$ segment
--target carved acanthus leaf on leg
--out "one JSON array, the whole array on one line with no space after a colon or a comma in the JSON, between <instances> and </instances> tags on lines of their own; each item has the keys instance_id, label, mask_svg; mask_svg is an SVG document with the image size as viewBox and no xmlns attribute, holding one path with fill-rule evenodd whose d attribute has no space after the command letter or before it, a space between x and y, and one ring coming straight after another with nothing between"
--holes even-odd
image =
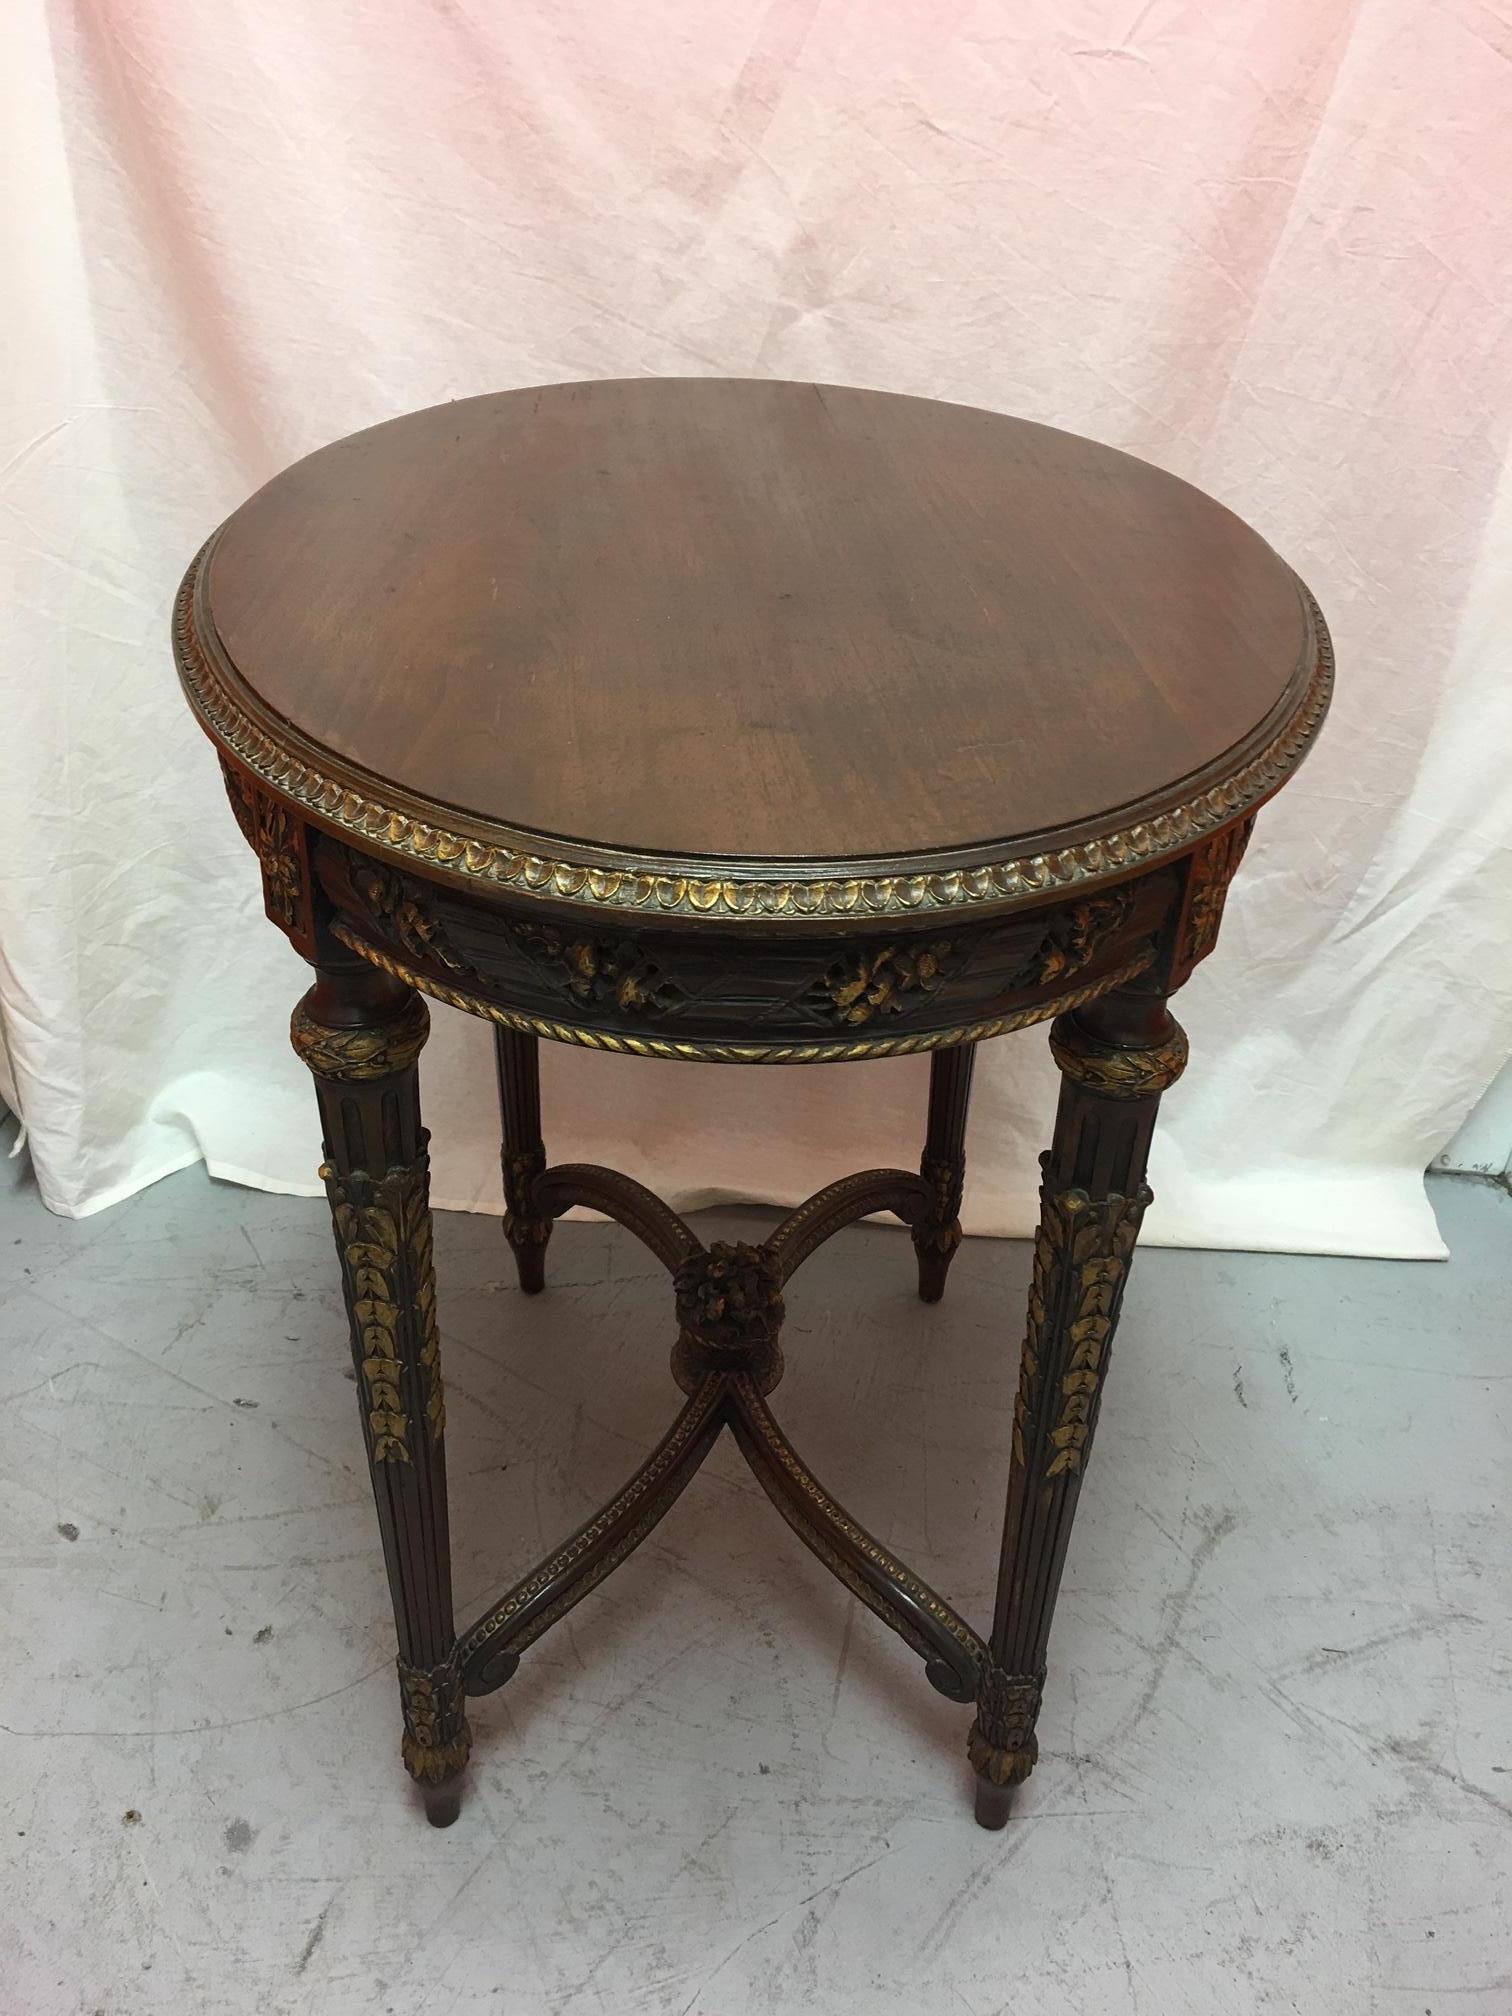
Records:
<instances>
[{"instance_id":1,"label":"carved acanthus leaf on leg","mask_svg":"<svg viewBox=\"0 0 1512 2016\"><path fill-rule=\"evenodd\" d=\"M407 1770L421 1785L437 1785L456 1777L466 1765L471 1748L471 1732L465 1713L464 1685L459 1667L452 1661L428 1672L408 1666L400 1659L398 1665L404 1723L401 1752Z\"/></svg>"},{"instance_id":2,"label":"carved acanthus leaf on leg","mask_svg":"<svg viewBox=\"0 0 1512 2016\"><path fill-rule=\"evenodd\" d=\"M553 1220L535 1208L533 1197L535 1182L547 1167L544 1147L504 1152L501 1165L506 1209L504 1221L505 1237L516 1253L533 1246L543 1248L551 1236Z\"/></svg>"},{"instance_id":3,"label":"carved acanthus leaf on leg","mask_svg":"<svg viewBox=\"0 0 1512 2016\"><path fill-rule=\"evenodd\" d=\"M1035 1729L1045 1681L1045 1673L1032 1676L1011 1676L989 1658L983 1670L977 1702L977 1712L968 1737L968 1755L974 1771L997 1786L1016 1785L1028 1778L1039 1756Z\"/></svg>"},{"instance_id":4,"label":"carved acanthus leaf on leg","mask_svg":"<svg viewBox=\"0 0 1512 2016\"><path fill-rule=\"evenodd\" d=\"M920 1173L928 1198L925 1210L913 1228L914 1243L945 1255L952 1254L962 1241L959 1213L963 1199L965 1168L962 1159L933 1156L927 1152L921 1157Z\"/></svg>"}]
</instances>

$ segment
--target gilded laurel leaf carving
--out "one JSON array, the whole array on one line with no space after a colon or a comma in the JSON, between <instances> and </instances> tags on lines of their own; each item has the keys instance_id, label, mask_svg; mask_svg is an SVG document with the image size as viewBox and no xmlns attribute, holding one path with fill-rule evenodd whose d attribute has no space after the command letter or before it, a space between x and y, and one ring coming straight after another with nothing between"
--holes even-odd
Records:
<instances>
[{"instance_id":1,"label":"gilded laurel leaf carving","mask_svg":"<svg viewBox=\"0 0 1512 2016\"><path fill-rule=\"evenodd\" d=\"M338 1195L332 1209L337 1241L351 1293L351 1305L360 1354L359 1370L364 1383L370 1443L374 1462L410 1462L409 1432L402 1393L403 1366L399 1355L396 1277L398 1268L399 1232L392 1211L371 1202L354 1203L339 1194L339 1181L331 1171L327 1182L338 1186ZM348 1179L353 1190L366 1179Z\"/></svg>"},{"instance_id":2,"label":"gilded laurel leaf carving","mask_svg":"<svg viewBox=\"0 0 1512 2016\"><path fill-rule=\"evenodd\" d=\"M429 1014L419 996L415 994L397 1017L383 1024L343 1028L317 1021L301 1001L291 1018L291 1041L297 1054L317 1076L343 1083L361 1083L389 1076L414 1065L429 1033Z\"/></svg>"},{"instance_id":3,"label":"gilded laurel leaf carving","mask_svg":"<svg viewBox=\"0 0 1512 2016\"><path fill-rule=\"evenodd\" d=\"M1149 1193L1143 1185L1132 1197L1115 1194L1097 1201L1080 1189L1044 1193L1035 1249L1027 1326L1014 1411L1013 1448L1016 1465L1025 1470L1036 1422L1054 1412L1047 1438L1046 1478L1079 1473L1083 1466L1126 1274ZM1063 1361L1058 1376L1053 1369L1057 1353Z\"/></svg>"},{"instance_id":4,"label":"gilded laurel leaf carving","mask_svg":"<svg viewBox=\"0 0 1512 2016\"><path fill-rule=\"evenodd\" d=\"M1144 1047L1124 1049L1101 1041L1087 1032L1073 1015L1062 1015L1052 1024L1049 1047L1065 1079L1110 1099L1148 1098L1169 1088L1181 1075L1188 1059L1188 1044L1184 1031L1172 1020L1169 1033L1161 1042Z\"/></svg>"},{"instance_id":5,"label":"gilded laurel leaf carving","mask_svg":"<svg viewBox=\"0 0 1512 2016\"><path fill-rule=\"evenodd\" d=\"M471 1748L471 1732L465 1716L465 1695L460 1668L454 1661L430 1671L408 1667L401 1659L398 1666L405 1729L401 1747L406 1769L421 1784L437 1784L453 1777L464 1768Z\"/></svg>"},{"instance_id":6,"label":"gilded laurel leaf carving","mask_svg":"<svg viewBox=\"0 0 1512 2016\"><path fill-rule=\"evenodd\" d=\"M1045 1675L1024 1676L1010 1675L990 1659L983 1669L978 1693L976 1718L968 1735L968 1756L975 1771L996 1785L1018 1784L1029 1776L1039 1755L1035 1727L1042 1698Z\"/></svg>"},{"instance_id":7,"label":"gilded laurel leaf carving","mask_svg":"<svg viewBox=\"0 0 1512 2016\"><path fill-rule=\"evenodd\" d=\"M433 1444L442 1437L445 1413L436 1312L432 1236L424 1164L390 1172L378 1185L360 1171L342 1178L327 1164L323 1172L331 1198L337 1244L350 1297L373 1462L412 1463L411 1427L405 1396L405 1349L413 1339L427 1431Z\"/></svg>"}]
</instances>

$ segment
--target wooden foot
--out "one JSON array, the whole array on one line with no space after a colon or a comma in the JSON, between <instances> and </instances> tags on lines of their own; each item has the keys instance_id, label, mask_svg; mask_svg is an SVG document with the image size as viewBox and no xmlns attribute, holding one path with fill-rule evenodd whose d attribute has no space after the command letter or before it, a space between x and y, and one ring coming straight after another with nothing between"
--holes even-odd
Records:
<instances>
[{"instance_id":1,"label":"wooden foot","mask_svg":"<svg viewBox=\"0 0 1512 2016\"><path fill-rule=\"evenodd\" d=\"M932 1251L920 1247L918 1254L918 1298L926 1304L936 1304L943 1298L950 1262L954 1254L954 1244Z\"/></svg>"},{"instance_id":2,"label":"wooden foot","mask_svg":"<svg viewBox=\"0 0 1512 2016\"><path fill-rule=\"evenodd\" d=\"M506 1224L506 1234L515 1256L518 1280L522 1292L528 1295L540 1294L545 1288L545 1239L536 1236L517 1241L517 1236L522 1230L521 1222L517 1220L512 1224Z\"/></svg>"},{"instance_id":3,"label":"wooden foot","mask_svg":"<svg viewBox=\"0 0 1512 2016\"><path fill-rule=\"evenodd\" d=\"M461 1805L460 1781L454 1781L445 1785L422 1788L426 1815L429 1825L438 1828L450 1827L459 1817Z\"/></svg>"},{"instance_id":4,"label":"wooden foot","mask_svg":"<svg viewBox=\"0 0 1512 2016\"><path fill-rule=\"evenodd\" d=\"M979 1778L978 1817L986 1826L1003 1824L1012 1787L1028 1777L1037 1759L1036 1724L1044 1682L1046 1648L1075 1509L1098 1415L1114 1331L1140 1222L1151 1197L1143 1178L1161 1092L1180 1075L1187 1045L1160 995L1118 991L1052 1025L1051 1048L1063 1075L1053 1146L1042 1162L1041 1212L1013 1425L1009 1488L995 1616L967 1750Z\"/></svg>"},{"instance_id":5,"label":"wooden foot","mask_svg":"<svg viewBox=\"0 0 1512 2016\"><path fill-rule=\"evenodd\" d=\"M1014 1787L1007 1785L1000 1786L978 1776L975 1795L975 1818L979 1826L996 1832L1006 1826L1012 1810Z\"/></svg>"}]
</instances>

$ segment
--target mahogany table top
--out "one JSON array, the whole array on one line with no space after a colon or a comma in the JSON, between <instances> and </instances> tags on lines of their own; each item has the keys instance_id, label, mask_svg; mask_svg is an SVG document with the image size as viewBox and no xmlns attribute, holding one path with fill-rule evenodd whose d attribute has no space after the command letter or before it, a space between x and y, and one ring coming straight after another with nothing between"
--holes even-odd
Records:
<instances>
[{"instance_id":1,"label":"mahogany table top","mask_svg":"<svg viewBox=\"0 0 1512 2016\"><path fill-rule=\"evenodd\" d=\"M1286 564L1242 521L1189 484L1125 454L1055 429L962 406L869 391L770 381L644 379L531 388L442 405L371 428L306 457L243 504L210 543L193 594L202 678L189 691L220 740L317 818L373 834L428 868L567 894L563 873L609 907L709 908L644 893L658 881L710 892L719 911L779 913L796 879L827 890L821 909L907 907L1001 904L1179 851L1274 790L1304 751L1326 703L1326 647L1311 599Z\"/></svg>"}]
</instances>

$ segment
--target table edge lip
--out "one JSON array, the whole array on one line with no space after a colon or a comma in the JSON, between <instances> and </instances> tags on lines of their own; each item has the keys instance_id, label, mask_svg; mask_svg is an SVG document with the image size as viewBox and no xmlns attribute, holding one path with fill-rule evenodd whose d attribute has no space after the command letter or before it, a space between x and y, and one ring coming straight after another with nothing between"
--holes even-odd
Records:
<instances>
[{"instance_id":1,"label":"table edge lip","mask_svg":"<svg viewBox=\"0 0 1512 2016\"><path fill-rule=\"evenodd\" d=\"M1309 588L1290 570L1304 620L1300 659L1275 704L1247 735L1217 758L1153 794L1076 826L910 855L844 858L675 856L570 840L507 825L414 793L317 743L269 707L241 675L220 639L208 606L208 565L224 527L213 533L190 563L175 600L171 635L179 679L202 728L221 751L316 826L425 876L493 894L622 915L715 920L729 925L857 921L890 917L992 914L1042 901L1064 890L1094 886L1175 859L1273 796L1303 760L1327 716L1335 658L1327 624Z\"/></svg>"}]
</instances>

